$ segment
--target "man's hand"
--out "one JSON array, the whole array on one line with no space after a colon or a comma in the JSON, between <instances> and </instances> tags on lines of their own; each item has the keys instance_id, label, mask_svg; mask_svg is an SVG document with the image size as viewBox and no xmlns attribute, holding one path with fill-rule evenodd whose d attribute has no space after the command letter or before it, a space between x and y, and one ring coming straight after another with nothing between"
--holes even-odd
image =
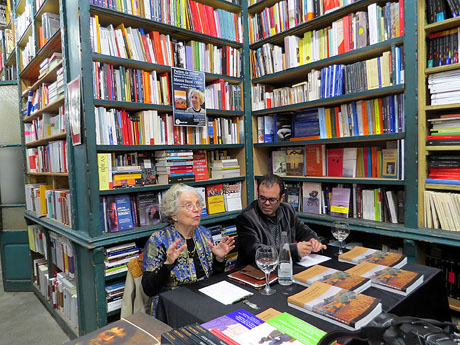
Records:
<instances>
[{"instance_id":1,"label":"man's hand","mask_svg":"<svg viewBox=\"0 0 460 345\"><path fill-rule=\"evenodd\" d=\"M313 247L312 249L312 245L310 241L303 241L297 243L297 248L299 256L302 257L306 256L310 254L311 254Z\"/></svg>"},{"instance_id":2,"label":"man's hand","mask_svg":"<svg viewBox=\"0 0 460 345\"><path fill-rule=\"evenodd\" d=\"M222 262L224 261L226 255L235 247L234 242L235 244L235 240L234 237L225 236L215 247L211 241L208 241L209 246L210 246L213 253L216 257L217 261Z\"/></svg>"},{"instance_id":3,"label":"man's hand","mask_svg":"<svg viewBox=\"0 0 460 345\"><path fill-rule=\"evenodd\" d=\"M314 238L312 238L308 241L311 243L312 248L312 252L318 252L323 249L326 249L327 247L327 246L321 243L321 242Z\"/></svg>"},{"instance_id":4,"label":"man's hand","mask_svg":"<svg viewBox=\"0 0 460 345\"><path fill-rule=\"evenodd\" d=\"M187 247L186 243L179 247L177 247L181 241L180 237L171 244L167 250L165 264L173 264L179 256L182 251Z\"/></svg>"}]
</instances>

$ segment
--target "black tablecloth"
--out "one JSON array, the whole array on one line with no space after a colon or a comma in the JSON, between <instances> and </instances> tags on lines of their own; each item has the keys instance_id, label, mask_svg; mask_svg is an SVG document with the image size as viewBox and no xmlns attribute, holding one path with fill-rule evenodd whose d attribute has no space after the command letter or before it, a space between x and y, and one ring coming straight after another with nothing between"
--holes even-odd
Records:
<instances>
[{"instance_id":1,"label":"black tablecloth","mask_svg":"<svg viewBox=\"0 0 460 345\"><path fill-rule=\"evenodd\" d=\"M161 293L159 302L157 318L175 328L196 322L203 323L239 309L244 309L254 314L261 312L271 307L279 311L290 313L327 332L334 330L343 329L328 322L302 312L287 305L287 297L306 288L295 283L287 287L276 284L272 285L278 292L271 296L263 296L256 290L249 287L244 287L255 292L248 300L261 308L257 310L253 309L241 302L230 305L224 305L197 290L227 278L227 273L217 275L192 285L182 286L176 289ZM450 321L450 311L446 294L443 273L438 269L421 265L409 263L402 268L424 274L424 283L407 296L400 295L371 287L361 293L381 299L384 312L389 312L401 316L410 316L435 319L441 321ZM345 270L353 266L346 263L338 262L336 256L320 264L341 270ZM294 265L294 273L307 269L305 267Z\"/></svg>"}]
</instances>

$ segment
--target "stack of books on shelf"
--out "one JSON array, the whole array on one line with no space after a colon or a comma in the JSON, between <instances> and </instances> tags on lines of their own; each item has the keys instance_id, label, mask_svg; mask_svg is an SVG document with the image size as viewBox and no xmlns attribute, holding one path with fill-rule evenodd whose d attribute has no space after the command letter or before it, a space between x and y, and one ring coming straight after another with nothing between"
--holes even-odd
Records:
<instances>
[{"instance_id":1,"label":"stack of books on shelf","mask_svg":"<svg viewBox=\"0 0 460 345\"><path fill-rule=\"evenodd\" d=\"M107 313L111 312L122 309L121 308L122 303L125 284L125 282L117 282L115 283L107 284L105 289L106 291Z\"/></svg>"},{"instance_id":2,"label":"stack of books on shelf","mask_svg":"<svg viewBox=\"0 0 460 345\"><path fill-rule=\"evenodd\" d=\"M159 151L155 151L155 156L156 162L155 164L157 173L158 183L163 184L167 184L184 182L191 182L195 181L195 176L193 170L193 151L180 150L176 151L168 150L163 150Z\"/></svg>"},{"instance_id":3,"label":"stack of books on shelf","mask_svg":"<svg viewBox=\"0 0 460 345\"><path fill-rule=\"evenodd\" d=\"M127 263L132 259L138 258L140 254L140 250L136 246L135 242L127 243L111 247L105 248L105 276L109 276L117 273L126 272L128 269Z\"/></svg>"},{"instance_id":4,"label":"stack of books on shelf","mask_svg":"<svg viewBox=\"0 0 460 345\"><path fill-rule=\"evenodd\" d=\"M425 182L427 183L444 184L460 184L460 155L445 153L436 153L432 152L427 158L428 164L428 176Z\"/></svg>"},{"instance_id":5,"label":"stack of books on shelf","mask_svg":"<svg viewBox=\"0 0 460 345\"><path fill-rule=\"evenodd\" d=\"M429 125L431 125L429 130L430 132L427 138L427 146L446 145L460 145L460 114L442 114L435 118L429 119L428 120Z\"/></svg>"},{"instance_id":6,"label":"stack of books on shelf","mask_svg":"<svg viewBox=\"0 0 460 345\"><path fill-rule=\"evenodd\" d=\"M213 179L221 178L225 178L238 177L241 175L241 171L239 163L237 158L229 158L227 159L223 159L215 160L211 162L211 173Z\"/></svg>"},{"instance_id":7,"label":"stack of books on shelf","mask_svg":"<svg viewBox=\"0 0 460 345\"><path fill-rule=\"evenodd\" d=\"M454 104L458 102L460 95L460 70L453 70L451 71L430 74L428 77L428 87L430 95L431 105L439 105Z\"/></svg>"},{"instance_id":8,"label":"stack of books on shelf","mask_svg":"<svg viewBox=\"0 0 460 345\"><path fill-rule=\"evenodd\" d=\"M64 67L62 67L58 69L56 73L57 75L56 79L57 85L57 90L58 98L59 98L64 95L65 88L64 79Z\"/></svg>"},{"instance_id":9,"label":"stack of books on shelf","mask_svg":"<svg viewBox=\"0 0 460 345\"><path fill-rule=\"evenodd\" d=\"M135 6L130 2L112 2L114 1L102 2L99 0L91 0L92 4L133 15L161 22L170 25L208 35L233 41L243 42L243 30L241 16L235 13L220 9L215 9L212 7L192 0L188 0L180 5L175 3L170 6L166 2L161 2L158 6L154 6L149 1L144 2L144 6Z\"/></svg>"}]
</instances>

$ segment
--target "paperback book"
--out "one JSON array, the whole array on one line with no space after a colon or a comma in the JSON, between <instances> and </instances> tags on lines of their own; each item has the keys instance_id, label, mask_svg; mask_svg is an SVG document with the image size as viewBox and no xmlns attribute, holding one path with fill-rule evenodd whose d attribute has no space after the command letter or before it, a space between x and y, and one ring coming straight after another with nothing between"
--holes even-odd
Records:
<instances>
[{"instance_id":1,"label":"paperback book","mask_svg":"<svg viewBox=\"0 0 460 345\"><path fill-rule=\"evenodd\" d=\"M316 281L310 287L294 295L288 297L288 305L301 311L343 327L349 330L356 330L365 326L382 312L382 306L380 300L376 298Z\"/></svg>"},{"instance_id":2,"label":"paperback book","mask_svg":"<svg viewBox=\"0 0 460 345\"><path fill-rule=\"evenodd\" d=\"M245 333L249 330L263 323L263 321L252 314L242 309L236 311L222 316L202 324L201 326L206 329L210 331L218 330L214 334L221 333L231 338L235 338Z\"/></svg>"},{"instance_id":3,"label":"paperback book","mask_svg":"<svg viewBox=\"0 0 460 345\"><path fill-rule=\"evenodd\" d=\"M357 292L361 292L370 287L371 283L370 279L365 278L347 271L345 272L332 268L327 267L320 265L315 265L308 269L298 273L293 276L293 281L301 285L308 286L312 285L315 281L319 281L331 285L340 287L344 289L351 290Z\"/></svg>"},{"instance_id":4,"label":"paperback book","mask_svg":"<svg viewBox=\"0 0 460 345\"><path fill-rule=\"evenodd\" d=\"M370 263L371 262L361 262L361 263L347 270L346 272L368 278L371 280L372 286L406 296L406 295L410 293L416 288L423 283L424 278L423 274L418 273L392 267Z\"/></svg>"},{"instance_id":5,"label":"paperback book","mask_svg":"<svg viewBox=\"0 0 460 345\"><path fill-rule=\"evenodd\" d=\"M341 262L345 262L356 265L364 261L386 266L397 268L403 267L407 262L407 257L401 254L397 253L389 252L385 252L378 250L359 246L355 246L354 248L347 252L338 256L338 260Z\"/></svg>"}]
</instances>

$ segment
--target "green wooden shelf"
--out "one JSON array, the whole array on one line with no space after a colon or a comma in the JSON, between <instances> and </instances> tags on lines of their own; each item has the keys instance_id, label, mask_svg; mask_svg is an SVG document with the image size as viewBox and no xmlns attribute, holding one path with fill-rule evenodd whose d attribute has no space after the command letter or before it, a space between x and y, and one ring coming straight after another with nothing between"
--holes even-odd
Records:
<instances>
[{"instance_id":1,"label":"green wooden shelf","mask_svg":"<svg viewBox=\"0 0 460 345\"><path fill-rule=\"evenodd\" d=\"M403 139L405 138L405 133L390 133L386 134L375 135L359 136L345 137L335 138L329 138L308 140L296 141L282 141L266 143L257 143L253 145L256 147L269 147L292 146L302 146L310 144L325 144L349 142L368 142L383 141Z\"/></svg>"},{"instance_id":2,"label":"green wooden shelf","mask_svg":"<svg viewBox=\"0 0 460 345\"><path fill-rule=\"evenodd\" d=\"M32 35L32 21L27 27L17 42L17 46L24 48L27 43L27 39Z\"/></svg>"},{"instance_id":3,"label":"green wooden shelf","mask_svg":"<svg viewBox=\"0 0 460 345\"><path fill-rule=\"evenodd\" d=\"M191 31L174 26L124 13L101 7L93 5L90 5L90 11L91 15L98 15L100 25L106 26L111 24L115 27L124 22L125 27L140 27L147 31L159 31L166 34L171 34L176 38L182 40L188 40L193 39L218 45L224 45L241 48L242 44L237 42Z\"/></svg>"},{"instance_id":4,"label":"green wooden shelf","mask_svg":"<svg viewBox=\"0 0 460 345\"><path fill-rule=\"evenodd\" d=\"M107 317L119 316L121 313L121 307L120 309L114 310L110 312L107 313Z\"/></svg>"},{"instance_id":5,"label":"green wooden shelf","mask_svg":"<svg viewBox=\"0 0 460 345\"><path fill-rule=\"evenodd\" d=\"M93 103L97 108L97 106L109 108L123 109L131 111L151 110L155 110L161 112L172 112L172 106L168 105L152 104L146 103L132 102L114 101L106 100L94 99Z\"/></svg>"},{"instance_id":6,"label":"green wooden shelf","mask_svg":"<svg viewBox=\"0 0 460 345\"><path fill-rule=\"evenodd\" d=\"M327 215L319 215L303 213L299 213L299 218L303 221L309 224L315 224L327 226L330 226L332 222L340 220L348 223L352 231L358 231L385 236L426 242L458 247L460 247L460 233L455 232L422 228L415 229L406 227L402 224L396 224L359 219L350 218L346 219Z\"/></svg>"},{"instance_id":7,"label":"green wooden shelf","mask_svg":"<svg viewBox=\"0 0 460 345\"><path fill-rule=\"evenodd\" d=\"M110 64L118 66L123 66L132 68L141 69L147 71L168 72L169 74L171 70L171 66L157 64L144 61L118 57L96 53L93 53L92 56L93 61L96 61ZM209 82L217 80L222 79L233 84L238 84L242 82L242 77L233 77L225 75L205 72L205 78L206 82Z\"/></svg>"},{"instance_id":8,"label":"green wooden shelf","mask_svg":"<svg viewBox=\"0 0 460 345\"><path fill-rule=\"evenodd\" d=\"M16 48L14 48L10 55L6 57L5 66L11 66L16 65Z\"/></svg>"},{"instance_id":9,"label":"green wooden shelf","mask_svg":"<svg viewBox=\"0 0 460 345\"><path fill-rule=\"evenodd\" d=\"M377 185L390 185L403 186L405 181L398 179L384 178L380 178L350 177L334 177L324 176L318 177L296 176L283 176L282 179L286 182L311 182L332 183L354 184ZM259 179L263 176L255 176L256 179Z\"/></svg>"},{"instance_id":10,"label":"green wooden shelf","mask_svg":"<svg viewBox=\"0 0 460 345\"><path fill-rule=\"evenodd\" d=\"M361 0L335 10L306 22L300 24L283 32L260 40L256 43L252 44L250 48L255 49L266 43L283 44L284 37L294 35L298 36L308 31L328 26L333 22L347 15L348 14L363 10L367 11L367 6L375 2L375 0ZM253 5L248 8L248 12L252 14L260 12L264 7L272 5L279 1L270 0L266 0Z\"/></svg>"},{"instance_id":11,"label":"green wooden shelf","mask_svg":"<svg viewBox=\"0 0 460 345\"><path fill-rule=\"evenodd\" d=\"M460 17L455 17L457 18L450 18L443 21L433 23L426 25L424 29L426 34L430 34L436 32L448 29L455 28L460 26Z\"/></svg>"},{"instance_id":12,"label":"green wooden shelf","mask_svg":"<svg viewBox=\"0 0 460 345\"><path fill-rule=\"evenodd\" d=\"M361 100L381 97L404 92L404 85L395 85L377 89L368 90L356 93L352 93L339 96L315 100L307 102L297 103L279 107L268 108L266 109L254 111L252 113L253 116L258 116L282 112L294 111L302 109L318 107L328 107L357 100Z\"/></svg>"},{"instance_id":13,"label":"green wooden shelf","mask_svg":"<svg viewBox=\"0 0 460 345\"><path fill-rule=\"evenodd\" d=\"M272 85L290 84L294 84L300 81L304 81L306 73L313 69L317 70L333 64L348 64L354 62L358 59L363 60L378 56L384 52L390 50L392 45L400 45L403 43L404 37L398 37L382 42L357 49L307 64L270 74L267 74L261 77L251 79L253 84L260 83L264 83Z\"/></svg>"},{"instance_id":14,"label":"green wooden shelf","mask_svg":"<svg viewBox=\"0 0 460 345\"><path fill-rule=\"evenodd\" d=\"M117 280L121 278L125 279L126 277L127 272L125 271L126 272L122 272L107 276L104 277L106 282Z\"/></svg>"},{"instance_id":15,"label":"green wooden shelf","mask_svg":"<svg viewBox=\"0 0 460 345\"><path fill-rule=\"evenodd\" d=\"M32 290L37 297L43 305L54 318L59 325L63 330L69 337L69 338L74 339L78 337L78 330L70 324L65 315L61 312L55 309L54 308L49 301L47 301L38 289L33 283L32 286Z\"/></svg>"},{"instance_id":16,"label":"green wooden shelf","mask_svg":"<svg viewBox=\"0 0 460 345\"><path fill-rule=\"evenodd\" d=\"M48 137L31 142L30 142L24 145L27 147L36 147L46 145L51 141L63 139L67 138L66 137L66 133L62 133L60 134L59 134Z\"/></svg>"},{"instance_id":17,"label":"green wooden shelf","mask_svg":"<svg viewBox=\"0 0 460 345\"><path fill-rule=\"evenodd\" d=\"M169 150L203 150L226 149L231 149L244 148L244 144L227 144L207 145L203 145L198 144L194 145L97 145L97 152L107 152L130 151L146 151Z\"/></svg>"},{"instance_id":18,"label":"green wooden shelf","mask_svg":"<svg viewBox=\"0 0 460 345\"><path fill-rule=\"evenodd\" d=\"M45 0L40 7L41 8L35 9L34 20L40 20L41 22L41 17L43 13L48 12L59 14L59 3L53 0Z\"/></svg>"},{"instance_id":19,"label":"green wooden shelf","mask_svg":"<svg viewBox=\"0 0 460 345\"><path fill-rule=\"evenodd\" d=\"M152 191L156 191L169 189L173 185L169 184L165 185L166 184L157 184L159 185L138 186L140 187L123 188L108 190L104 190L99 192L100 195L111 195L126 194L143 192ZM243 175L239 177L228 178L216 179L211 178L206 180L191 182L187 182L188 185L195 186L204 186L212 184L223 183L227 183L243 181L246 179Z\"/></svg>"}]
</instances>

